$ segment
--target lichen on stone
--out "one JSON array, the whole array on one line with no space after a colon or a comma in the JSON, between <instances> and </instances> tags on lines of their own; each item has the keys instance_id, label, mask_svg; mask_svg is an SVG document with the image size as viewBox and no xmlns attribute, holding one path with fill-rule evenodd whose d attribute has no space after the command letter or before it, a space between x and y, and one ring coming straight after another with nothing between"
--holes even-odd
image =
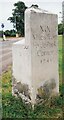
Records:
<instances>
[{"instance_id":1,"label":"lichen on stone","mask_svg":"<svg viewBox=\"0 0 64 120\"><path fill-rule=\"evenodd\" d=\"M36 99L40 99L38 100L43 99L44 100L49 98L52 94L51 94L54 89L55 89L56 85L55 80L53 79L49 80L51 81L47 81L43 84L45 85L40 86L37 90L37 94Z\"/></svg>"},{"instance_id":2,"label":"lichen on stone","mask_svg":"<svg viewBox=\"0 0 64 120\"><path fill-rule=\"evenodd\" d=\"M30 99L31 99L30 96L30 92L29 88L27 84L22 84L21 82L17 82L13 89L14 89L15 93L15 94L20 93L24 95Z\"/></svg>"}]
</instances>

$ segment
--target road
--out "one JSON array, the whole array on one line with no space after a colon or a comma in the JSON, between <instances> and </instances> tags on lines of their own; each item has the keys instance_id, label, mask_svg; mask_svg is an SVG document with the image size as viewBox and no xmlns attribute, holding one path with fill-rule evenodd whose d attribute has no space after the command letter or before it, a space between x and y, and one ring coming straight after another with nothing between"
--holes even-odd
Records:
<instances>
[{"instance_id":1,"label":"road","mask_svg":"<svg viewBox=\"0 0 64 120\"><path fill-rule=\"evenodd\" d=\"M8 66L10 66L12 63L12 47L13 43L18 41L18 38L16 41L14 38L14 40L0 41L0 74L2 74L2 72L7 70Z\"/></svg>"}]
</instances>

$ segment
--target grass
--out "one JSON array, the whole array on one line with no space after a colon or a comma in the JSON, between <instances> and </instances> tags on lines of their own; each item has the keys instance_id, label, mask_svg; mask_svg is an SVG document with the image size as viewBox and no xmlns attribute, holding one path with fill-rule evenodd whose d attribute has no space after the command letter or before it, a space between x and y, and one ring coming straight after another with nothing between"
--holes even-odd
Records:
<instances>
[{"instance_id":1,"label":"grass","mask_svg":"<svg viewBox=\"0 0 64 120\"><path fill-rule=\"evenodd\" d=\"M62 84L62 36L60 34L58 37L58 41L59 51L58 55L59 53L59 74L60 80L60 84Z\"/></svg>"},{"instance_id":2,"label":"grass","mask_svg":"<svg viewBox=\"0 0 64 120\"><path fill-rule=\"evenodd\" d=\"M52 98L44 104L39 105L35 106L34 112L33 110L32 110L30 106L28 106L22 102L23 101L19 98L15 98L17 97L12 96L12 77L11 79L12 74L10 69L5 73L3 73L2 80L2 99L3 115L2 114L3 118L11 118L16 120L16 118L19 118L21 120L24 118L27 120L30 118L31 118L31 120L37 119L39 120L41 117L41 120L44 119L42 120L46 120L47 117L50 120L51 117L54 120L54 118L58 118L58 119L62 118L62 111L64 110L62 110L64 107L63 108L64 100L63 95L64 89L64 85L62 85L62 36L59 36L59 43L58 41L59 47L59 68L60 82L59 80L60 84L60 95L54 98Z\"/></svg>"}]
</instances>

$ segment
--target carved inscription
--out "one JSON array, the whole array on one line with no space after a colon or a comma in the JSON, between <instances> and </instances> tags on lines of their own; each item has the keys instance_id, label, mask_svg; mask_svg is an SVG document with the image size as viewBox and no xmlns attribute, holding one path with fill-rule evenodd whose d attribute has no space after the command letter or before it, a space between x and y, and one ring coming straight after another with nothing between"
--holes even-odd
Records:
<instances>
[{"instance_id":1,"label":"carved inscription","mask_svg":"<svg viewBox=\"0 0 64 120\"><path fill-rule=\"evenodd\" d=\"M36 56L39 57L41 57L40 62L40 63L44 63L47 62L48 63L53 61L53 55L56 53L54 53L56 46L56 39L55 41L56 36L54 33L52 37L51 32L51 31L49 27L50 26L46 26L44 29L40 24L39 30L40 28L40 32L41 34L40 35L36 32L35 34L32 30L33 34L31 35L33 36L34 42L33 41L34 48L36 52ZM39 37L37 36L39 35Z\"/></svg>"},{"instance_id":2,"label":"carved inscription","mask_svg":"<svg viewBox=\"0 0 64 120\"><path fill-rule=\"evenodd\" d=\"M54 51L47 51L43 50L43 52L41 49L37 51L37 55L40 56L44 56L53 54Z\"/></svg>"}]
</instances>

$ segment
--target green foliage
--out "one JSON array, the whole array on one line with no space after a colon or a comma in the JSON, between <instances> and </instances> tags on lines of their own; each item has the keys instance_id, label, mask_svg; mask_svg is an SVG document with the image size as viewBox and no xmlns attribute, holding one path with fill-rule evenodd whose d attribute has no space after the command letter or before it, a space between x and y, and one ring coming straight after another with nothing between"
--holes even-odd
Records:
<instances>
[{"instance_id":1,"label":"green foliage","mask_svg":"<svg viewBox=\"0 0 64 120\"><path fill-rule=\"evenodd\" d=\"M0 31L0 37L3 37L3 31Z\"/></svg>"},{"instance_id":2,"label":"green foliage","mask_svg":"<svg viewBox=\"0 0 64 120\"><path fill-rule=\"evenodd\" d=\"M63 24L61 22L58 26L58 34L60 35L64 34L63 33L64 28L63 30Z\"/></svg>"},{"instance_id":3,"label":"green foliage","mask_svg":"<svg viewBox=\"0 0 64 120\"><path fill-rule=\"evenodd\" d=\"M16 36L16 32L13 28L13 30L6 30L4 33L6 37L15 37ZM3 31L0 31L0 37L3 37Z\"/></svg>"},{"instance_id":4,"label":"green foliage","mask_svg":"<svg viewBox=\"0 0 64 120\"><path fill-rule=\"evenodd\" d=\"M60 84L62 84L62 35L59 35L58 40L59 51L58 52L59 56L58 54L59 60L59 72Z\"/></svg>"},{"instance_id":5,"label":"green foliage","mask_svg":"<svg viewBox=\"0 0 64 120\"><path fill-rule=\"evenodd\" d=\"M15 37L16 35L16 31L13 29L14 30L10 30L10 35L11 37Z\"/></svg>"},{"instance_id":6,"label":"green foliage","mask_svg":"<svg viewBox=\"0 0 64 120\"><path fill-rule=\"evenodd\" d=\"M14 5L15 9L13 9L12 17L10 17L7 19L11 21L9 22L12 22L14 27L16 28L18 34L22 34L20 35L24 36L24 13L27 7L26 7L24 2L18 1L20 2L15 3Z\"/></svg>"},{"instance_id":7,"label":"green foliage","mask_svg":"<svg viewBox=\"0 0 64 120\"><path fill-rule=\"evenodd\" d=\"M6 30L5 32L5 36L8 37L15 37L16 36L16 32L13 28L13 30Z\"/></svg>"},{"instance_id":8,"label":"green foliage","mask_svg":"<svg viewBox=\"0 0 64 120\"><path fill-rule=\"evenodd\" d=\"M6 37L9 36L10 36L10 32L11 31L7 30L5 32Z\"/></svg>"},{"instance_id":9,"label":"green foliage","mask_svg":"<svg viewBox=\"0 0 64 120\"><path fill-rule=\"evenodd\" d=\"M35 5L33 4L32 3L31 7L37 7L38 9L38 5L36 3Z\"/></svg>"}]
</instances>

